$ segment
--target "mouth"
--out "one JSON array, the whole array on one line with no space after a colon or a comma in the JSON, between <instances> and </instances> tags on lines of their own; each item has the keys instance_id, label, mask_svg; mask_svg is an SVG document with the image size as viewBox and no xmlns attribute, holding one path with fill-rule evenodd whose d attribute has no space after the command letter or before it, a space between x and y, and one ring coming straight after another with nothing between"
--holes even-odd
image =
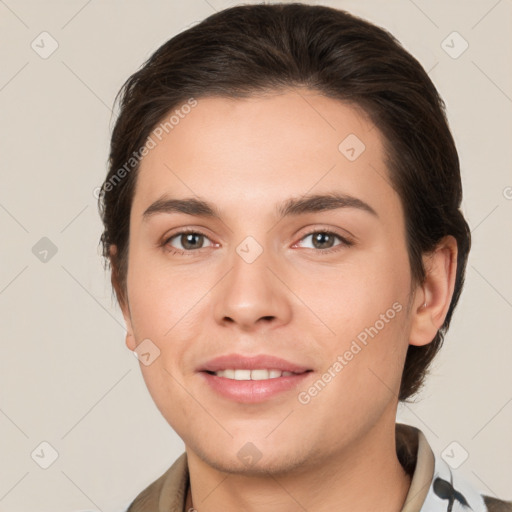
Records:
<instances>
[{"instance_id":1,"label":"mouth","mask_svg":"<svg viewBox=\"0 0 512 512\"><path fill-rule=\"evenodd\" d=\"M215 358L197 369L208 385L216 394L233 401L243 403L253 403L264 402L277 395L295 389L313 370L304 366L282 359L267 355L253 356L245 356L234 354Z\"/></svg>"},{"instance_id":2,"label":"mouth","mask_svg":"<svg viewBox=\"0 0 512 512\"><path fill-rule=\"evenodd\" d=\"M278 378L283 377L287 377L295 375L301 375L298 373L287 371L283 371L276 369L227 369L222 371L212 372L208 371L209 374L228 379L240 381L245 381L249 380L258 381Z\"/></svg>"}]
</instances>

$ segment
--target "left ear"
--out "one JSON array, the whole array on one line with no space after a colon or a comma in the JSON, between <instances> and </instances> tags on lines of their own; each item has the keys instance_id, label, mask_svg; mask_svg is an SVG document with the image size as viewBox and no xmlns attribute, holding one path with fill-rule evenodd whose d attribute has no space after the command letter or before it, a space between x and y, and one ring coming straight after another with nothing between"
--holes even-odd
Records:
<instances>
[{"instance_id":1,"label":"left ear","mask_svg":"<svg viewBox=\"0 0 512 512\"><path fill-rule=\"evenodd\" d=\"M409 339L409 344L419 346L426 345L432 341L445 320L452 298L455 284L457 261L457 242L453 236L448 235L440 241L433 252L424 256L423 261L426 273L424 282L418 288L412 310L412 321Z\"/></svg>"}]
</instances>

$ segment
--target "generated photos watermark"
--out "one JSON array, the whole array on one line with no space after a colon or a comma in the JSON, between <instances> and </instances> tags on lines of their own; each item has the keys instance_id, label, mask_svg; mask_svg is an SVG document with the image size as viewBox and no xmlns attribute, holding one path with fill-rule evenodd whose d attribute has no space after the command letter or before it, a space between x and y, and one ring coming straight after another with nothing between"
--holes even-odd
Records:
<instances>
[{"instance_id":1,"label":"generated photos watermark","mask_svg":"<svg viewBox=\"0 0 512 512\"><path fill-rule=\"evenodd\" d=\"M162 139L164 135L169 133L191 112L192 108L196 107L198 103L196 99L192 97L187 100L179 109L175 109L167 118L156 126L146 140L145 144L131 155L127 160L106 182L103 186L105 192L110 192L134 169L138 166L143 157L147 156L151 150L155 148ZM102 192L102 187L96 187L93 192L94 197L98 199Z\"/></svg>"},{"instance_id":2,"label":"generated photos watermark","mask_svg":"<svg viewBox=\"0 0 512 512\"><path fill-rule=\"evenodd\" d=\"M373 325L362 330L351 343L350 347L342 355L338 355L336 359L314 384L313 384L306 390L299 393L297 397L300 404L305 405L309 404L313 398L317 396L362 350L362 349L368 345L369 338L374 339L395 317L403 308L399 302L395 302L392 306L379 316L379 319L375 321Z\"/></svg>"}]
</instances>

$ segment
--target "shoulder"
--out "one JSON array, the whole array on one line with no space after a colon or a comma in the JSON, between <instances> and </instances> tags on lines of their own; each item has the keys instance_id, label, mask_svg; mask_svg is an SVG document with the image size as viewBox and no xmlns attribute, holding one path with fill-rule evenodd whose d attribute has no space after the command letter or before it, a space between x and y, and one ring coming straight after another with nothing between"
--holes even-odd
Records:
<instances>
[{"instance_id":1,"label":"shoulder","mask_svg":"<svg viewBox=\"0 0 512 512\"><path fill-rule=\"evenodd\" d=\"M490 496L482 495L483 498L488 511L489 512L512 512L512 501L506 501L491 497Z\"/></svg>"},{"instance_id":2,"label":"shoulder","mask_svg":"<svg viewBox=\"0 0 512 512\"><path fill-rule=\"evenodd\" d=\"M137 495L126 511L127 512L159 512L163 506L166 511L182 510L184 498L188 483L188 469L186 453L183 453L172 465L168 470Z\"/></svg>"},{"instance_id":3,"label":"shoulder","mask_svg":"<svg viewBox=\"0 0 512 512\"><path fill-rule=\"evenodd\" d=\"M402 512L409 512L417 509L418 502L420 502L421 511L425 511L467 510L474 512L512 512L512 502L486 495L481 489L472 482L466 474L448 464L450 460L435 454L422 431L409 425L397 424L396 434L397 448L397 454L403 467L412 477L411 486Z\"/></svg>"},{"instance_id":4,"label":"shoulder","mask_svg":"<svg viewBox=\"0 0 512 512\"><path fill-rule=\"evenodd\" d=\"M163 484L167 474L166 472L137 495L126 511L126 512L153 511L158 511L158 503L162 490Z\"/></svg>"}]
</instances>

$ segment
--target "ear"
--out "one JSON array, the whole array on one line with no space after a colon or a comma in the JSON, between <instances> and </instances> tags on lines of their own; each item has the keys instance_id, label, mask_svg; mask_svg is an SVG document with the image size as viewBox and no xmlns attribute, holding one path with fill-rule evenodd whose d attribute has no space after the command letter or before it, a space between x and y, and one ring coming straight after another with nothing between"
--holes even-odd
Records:
<instances>
[{"instance_id":1,"label":"ear","mask_svg":"<svg viewBox=\"0 0 512 512\"><path fill-rule=\"evenodd\" d=\"M136 344L131 321L131 314L127 295L122 288L119 277L119 267L117 259L117 248L115 245L111 245L109 251L111 267L111 283L116 295L117 300L123 315L127 329L125 342L128 349L134 351L136 347Z\"/></svg>"},{"instance_id":2,"label":"ear","mask_svg":"<svg viewBox=\"0 0 512 512\"><path fill-rule=\"evenodd\" d=\"M443 238L432 253L425 256L423 260L426 274L424 282L418 286L412 308L412 321L409 339L409 344L419 346L426 345L432 341L445 320L452 298L455 284L457 261L457 243L455 238L450 235Z\"/></svg>"}]
</instances>

